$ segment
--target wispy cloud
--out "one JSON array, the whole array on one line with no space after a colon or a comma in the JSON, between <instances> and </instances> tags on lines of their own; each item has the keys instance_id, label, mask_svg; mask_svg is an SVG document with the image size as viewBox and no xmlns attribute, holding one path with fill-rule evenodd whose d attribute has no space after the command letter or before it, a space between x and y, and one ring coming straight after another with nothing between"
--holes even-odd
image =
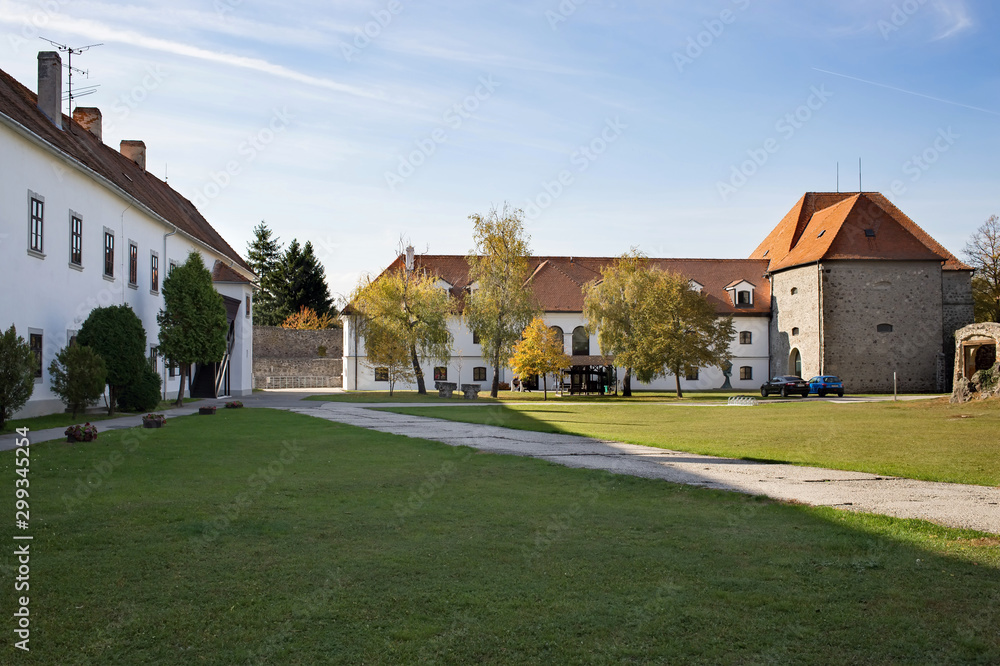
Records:
<instances>
[{"instance_id":1,"label":"wispy cloud","mask_svg":"<svg viewBox=\"0 0 1000 666\"><path fill-rule=\"evenodd\" d=\"M940 0L934 4L935 9L941 14L943 26L939 34L932 39L935 41L950 38L970 28L974 25L964 0Z\"/></svg>"},{"instance_id":2,"label":"wispy cloud","mask_svg":"<svg viewBox=\"0 0 1000 666\"><path fill-rule=\"evenodd\" d=\"M54 13L47 16L46 27L54 31L78 35L97 41L123 43L142 48L250 70L310 86L348 95L371 99L387 99L384 92L362 88L329 79L314 76L260 59L207 49L184 43L149 36L136 31L119 29L94 20L73 18L63 14ZM28 6L6 0L0 0L0 23L24 24L32 20L37 12Z\"/></svg>"}]
</instances>

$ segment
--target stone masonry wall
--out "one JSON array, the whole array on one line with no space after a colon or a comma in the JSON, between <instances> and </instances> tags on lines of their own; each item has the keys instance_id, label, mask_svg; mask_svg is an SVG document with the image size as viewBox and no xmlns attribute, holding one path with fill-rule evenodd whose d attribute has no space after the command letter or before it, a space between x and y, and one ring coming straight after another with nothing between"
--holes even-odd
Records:
<instances>
[{"instance_id":1,"label":"stone masonry wall","mask_svg":"<svg viewBox=\"0 0 1000 666\"><path fill-rule=\"evenodd\" d=\"M340 327L316 331L289 330L276 327L254 326L254 388L289 388L338 387L342 385L342 352L343 334ZM327 347L325 356L319 356L319 346Z\"/></svg>"},{"instance_id":2,"label":"stone masonry wall","mask_svg":"<svg viewBox=\"0 0 1000 666\"><path fill-rule=\"evenodd\" d=\"M775 273L772 278L772 313L770 343L771 367L771 376L796 373L794 367L788 367L792 349L797 349L802 357L802 376L807 379L820 372L819 334L819 286L816 266L812 265Z\"/></svg>"},{"instance_id":3,"label":"stone masonry wall","mask_svg":"<svg viewBox=\"0 0 1000 666\"><path fill-rule=\"evenodd\" d=\"M913 392L938 391L946 381L942 354L943 302L942 271L938 262L837 261L824 263L825 372L841 376L849 392L887 392L893 389L893 371L898 373L900 391ZM891 324L893 332L878 332L880 324Z\"/></svg>"}]
</instances>

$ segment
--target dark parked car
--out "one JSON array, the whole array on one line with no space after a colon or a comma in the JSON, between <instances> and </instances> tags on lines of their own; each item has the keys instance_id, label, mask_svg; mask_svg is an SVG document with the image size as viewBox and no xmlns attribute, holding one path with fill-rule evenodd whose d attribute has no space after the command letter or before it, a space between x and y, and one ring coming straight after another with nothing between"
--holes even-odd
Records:
<instances>
[{"instance_id":1,"label":"dark parked car","mask_svg":"<svg viewBox=\"0 0 1000 666\"><path fill-rule=\"evenodd\" d=\"M822 397L828 394L836 393L839 397L843 397L844 393L844 388L843 381L837 376L826 375L813 377L809 380L810 392Z\"/></svg>"},{"instance_id":2,"label":"dark parked car","mask_svg":"<svg viewBox=\"0 0 1000 666\"><path fill-rule=\"evenodd\" d=\"M796 376L778 376L772 378L766 383L762 385L760 391L762 397L767 397L771 394L780 394L783 398L793 394L797 394L807 398L810 392L809 384L800 377Z\"/></svg>"}]
</instances>

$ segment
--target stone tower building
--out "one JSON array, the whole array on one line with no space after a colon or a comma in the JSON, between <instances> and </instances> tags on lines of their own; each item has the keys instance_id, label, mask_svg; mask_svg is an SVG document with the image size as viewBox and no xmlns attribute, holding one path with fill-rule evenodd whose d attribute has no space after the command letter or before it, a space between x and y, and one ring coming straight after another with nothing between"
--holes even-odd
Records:
<instances>
[{"instance_id":1,"label":"stone tower building","mask_svg":"<svg viewBox=\"0 0 1000 666\"><path fill-rule=\"evenodd\" d=\"M949 390L955 330L973 322L971 268L962 263L879 193L806 193L750 257L769 260L766 277L771 281L772 311L770 330L771 375L792 374L808 377L819 374L834 374L843 377L851 392L892 391L895 371L901 391L940 391Z\"/></svg>"}]
</instances>

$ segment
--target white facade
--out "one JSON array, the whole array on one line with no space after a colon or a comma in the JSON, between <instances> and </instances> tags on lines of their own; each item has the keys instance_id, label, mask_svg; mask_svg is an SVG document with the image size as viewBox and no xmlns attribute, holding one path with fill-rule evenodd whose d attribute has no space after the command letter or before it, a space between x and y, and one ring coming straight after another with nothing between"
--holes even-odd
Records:
<instances>
[{"instance_id":1,"label":"white facade","mask_svg":"<svg viewBox=\"0 0 1000 666\"><path fill-rule=\"evenodd\" d=\"M733 316L736 333L731 348L733 366L730 381L733 390L755 392L768 377L769 367L769 316ZM487 390L492 380L492 366L483 360L481 345L473 343L473 334L459 317L452 317L449 327L453 340L453 355L447 366L436 359L420 358L427 387L433 389L435 367L447 367L447 381L458 384L479 383ZM364 352L364 342L362 336L357 336L353 318L347 314L342 318L344 335L344 388L348 390L388 390L388 381L375 381L375 368L368 364ZM564 353L571 354L573 350L572 341L574 330L587 324L582 313L560 312L544 313L543 319L548 326L557 326L564 331ZM695 391L721 388L726 380L720 368L699 368L697 380L681 377L681 389ZM645 385L632 378L632 390L672 390L676 387L673 374ZM589 336L590 355L600 355L596 332ZM501 382L509 382L514 375L509 368L503 367L500 373ZM416 384L401 383L394 387L399 390L415 390ZM618 368L619 385L624 375L624 368ZM553 388L551 378L548 387Z\"/></svg>"},{"instance_id":2,"label":"white facade","mask_svg":"<svg viewBox=\"0 0 1000 666\"><path fill-rule=\"evenodd\" d=\"M30 123L0 113L0 326L5 330L13 323L20 337L41 336L42 372L31 399L15 417L25 417L61 411L65 405L51 392L48 365L78 330L94 307L127 304L137 314L145 330L147 355L163 379L163 396L176 397L180 380L154 351L158 338L157 314L163 306L162 285L171 264L182 264L192 250L199 253L210 272L218 259L250 280L252 273L232 265L234 260L189 235L145 206L140 195L132 195L30 129ZM251 283L235 281L216 285L220 292L240 302L240 311L234 322L235 338L230 369L230 395L249 394L252 384L252 318L247 313ZM80 256L71 255L73 219L78 220ZM113 238L113 265L105 267L105 238ZM136 255L134 282L130 273L132 247ZM32 221L32 211L41 214L41 224Z\"/></svg>"}]
</instances>

